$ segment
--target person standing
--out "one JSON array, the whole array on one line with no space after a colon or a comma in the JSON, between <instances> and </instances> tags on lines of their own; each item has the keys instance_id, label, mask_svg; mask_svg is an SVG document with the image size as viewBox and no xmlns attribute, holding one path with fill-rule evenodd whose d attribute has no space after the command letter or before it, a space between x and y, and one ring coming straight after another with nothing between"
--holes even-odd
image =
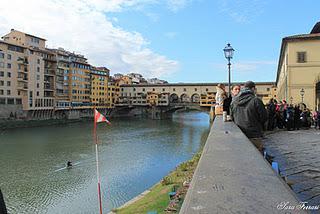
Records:
<instances>
[{"instance_id":1,"label":"person standing","mask_svg":"<svg viewBox=\"0 0 320 214\"><path fill-rule=\"evenodd\" d=\"M294 110L294 130L299 130L300 128L300 121L301 121L300 117L301 111L299 105L295 105Z\"/></svg>"},{"instance_id":2,"label":"person standing","mask_svg":"<svg viewBox=\"0 0 320 214\"><path fill-rule=\"evenodd\" d=\"M320 130L320 110L318 110L317 113L317 119L318 123L317 123Z\"/></svg>"},{"instance_id":3,"label":"person standing","mask_svg":"<svg viewBox=\"0 0 320 214\"><path fill-rule=\"evenodd\" d=\"M215 98L216 102L215 110L215 114L222 114L223 112L223 107L224 101L227 97L227 94L225 90L225 85L223 84L218 84L216 87L216 94Z\"/></svg>"},{"instance_id":4,"label":"person standing","mask_svg":"<svg viewBox=\"0 0 320 214\"><path fill-rule=\"evenodd\" d=\"M276 111L276 107L274 103L274 99L272 98L271 98L268 104L267 108L268 112L268 116L267 129L268 131L272 131L274 128L275 115Z\"/></svg>"},{"instance_id":5,"label":"person standing","mask_svg":"<svg viewBox=\"0 0 320 214\"><path fill-rule=\"evenodd\" d=\"M230 106L233 98L239 94L240 92L241 86L239 85L232 85L231 88L231 93L229 97L224 100L223 107L223 111L227 111L227 115L230 115Z\"/></svg>"},{"instance_id":6,"label":"person standing","mask_svg":"<svg viewBox=\"0 0 320 214\"><path fill-rule=\"evenodd\" d=\"M231 115L235 123L244 133L261 153L263 150L263 146L261 140L263 136L264 125L267 120L267 112L263 103L259 98L255 96L256 87L254 82L250 81L245 83L244 88L239 95L234 98L231 104Z\"/></svg>"}]
</instances>

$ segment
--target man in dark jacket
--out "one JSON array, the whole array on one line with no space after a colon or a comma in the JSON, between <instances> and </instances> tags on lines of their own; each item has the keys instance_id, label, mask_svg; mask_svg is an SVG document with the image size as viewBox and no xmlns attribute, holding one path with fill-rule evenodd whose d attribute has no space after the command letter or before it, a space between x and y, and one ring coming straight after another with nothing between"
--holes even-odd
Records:
<instances>
[{"instance_id":1,"label":"man in dark jacket","mask_svg":"<svg viewBox=\"0 0 320 214\"><path fill-rule=\"evenodd\" d=\"M231 104L231 114L234 121L244 133L261 152L263 148L261 141L261 137L263 137L263 133L264 125L267 120L267 112L263 103L259 98L255 96L255 83L251 81L245 82L244 88L237 97L235 97Z\"/></svg>"}]
</instances>

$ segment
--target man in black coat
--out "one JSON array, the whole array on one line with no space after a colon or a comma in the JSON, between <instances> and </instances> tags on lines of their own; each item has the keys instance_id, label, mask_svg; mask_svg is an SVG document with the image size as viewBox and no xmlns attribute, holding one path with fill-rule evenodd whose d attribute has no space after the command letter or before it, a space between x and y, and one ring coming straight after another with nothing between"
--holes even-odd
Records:
<instances>
[{"instance_id":1,"label":"man in black coat","mask_svg":"<svg viewBox=\"0 0 320 214\"><path fill-rule=\"evenodd\" d=\"M237 97L235 97L231 104L231 114L234 121L244 133L258 149L260 151L264 150L262 145L261 140L263 136L264 125L267 120L267 112L263 103L259 98L254 95L256 90L254 81L249 81L245 83L244 88Z\"/></svg>"}]
</instances>

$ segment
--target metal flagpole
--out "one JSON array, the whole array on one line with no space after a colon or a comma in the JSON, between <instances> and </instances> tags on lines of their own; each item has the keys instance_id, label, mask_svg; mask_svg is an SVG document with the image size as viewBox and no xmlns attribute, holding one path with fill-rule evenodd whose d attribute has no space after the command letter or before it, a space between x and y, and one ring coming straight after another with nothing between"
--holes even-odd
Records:
<instances>
[{"instance_id":1,"label":"metal flagpole","mask_svg":"<svg viewBox=\"0 0 320 214\"><path fill-rule=\"evenodd\" d=\"M98 190L98 194L99 206L100 214L102 214L102 208L101 191L100 179L99 170L99 166L98 149L98 142L97 142L98 140L96 132L96 125L97 123L95 117L95 113L96 111L94 107L94 131L93 135L95 144L96 158L96 170L97 174Z\"/></svg>"}]
</instances>

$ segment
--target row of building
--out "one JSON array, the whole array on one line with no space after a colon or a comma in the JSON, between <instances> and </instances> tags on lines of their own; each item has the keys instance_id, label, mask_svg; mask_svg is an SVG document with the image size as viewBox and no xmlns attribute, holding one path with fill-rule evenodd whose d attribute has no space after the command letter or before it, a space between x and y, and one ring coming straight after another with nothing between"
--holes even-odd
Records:
<instances>
[{"instance_id":1,"label":"row of building","mask_svg":"<svg viewBox=\"0 0 320 214\"><path fill-rule=\"evenodd\" d=\"M108 108L113 108L117 102L121 84L163 84L168 82L154 78L147 80L140 74L132 73L126 75L116 74L112 77L108 68L104 67L97 67L89 64L87 58L82 55L67 51L62 48L54 49L47 48L45 39L12 29L8 34L4 35L0 41L0 118L5 118L13 114L22 114L29 111L46 110L75 109L91 108L95 107Z\"/></svg>"}]
</instances>

